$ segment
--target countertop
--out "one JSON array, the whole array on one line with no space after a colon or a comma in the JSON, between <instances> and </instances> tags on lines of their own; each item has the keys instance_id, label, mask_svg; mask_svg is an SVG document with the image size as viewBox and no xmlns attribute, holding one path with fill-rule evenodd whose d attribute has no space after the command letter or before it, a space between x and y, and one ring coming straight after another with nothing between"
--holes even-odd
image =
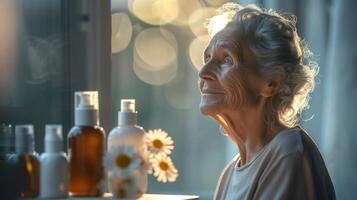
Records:
<instances>
[{"instance_id":1,"label":"countertop","mask_svg":"<svg viewBox=\"0 0 357 200\"><path fill-rule=\"evenodd\" d=\"M199 196L189 195L176 195L158 194L145 194L140 198L136 200L198 200L199 198ZM77 197L59 198L52 198L48 200L82 200L86 199L95 200L117 199L117 198L112 197L111 194L105 194L104 197L80 197L82 198ZM48 198L26 198L26 200L45 200ZM130 200L126 198L124 198L126 199L122 198L119 200Z\"/></svg>"}]
</instances>

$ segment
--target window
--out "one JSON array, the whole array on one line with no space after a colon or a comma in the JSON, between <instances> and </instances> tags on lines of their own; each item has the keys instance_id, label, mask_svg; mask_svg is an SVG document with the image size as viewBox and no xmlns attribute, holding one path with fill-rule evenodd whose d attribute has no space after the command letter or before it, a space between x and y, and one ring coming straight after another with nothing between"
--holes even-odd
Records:
<instances>
[{"instance_id":1,"label":"window","mask_svg":"<svg viewBox=\"0 0 357 200\"><path fill-rule=\"evenodd\" d=\"M99 78L105 73L109 77L110 47L110 38L102 33L107 31L99 31L109 29L110 17L108 1L98 2L62 0L47 1L43 0L38 1L30 0L24 0L12 1L8 0L1 8L5 10L12 9L17 13L9 16L4 13L2 20L15 22L12 30L6 28L3 34L16 30L16 43L8 45L15 49L10 64L1 66L1 71L7 75L2 81L0 104L0 122L15 124L31 123L35 125L36 148L39 152L43 152L43 137L45 124L58 123L63 125L65 134L73 124L73 92L80 90L98 90L102 93L101 100L102 111L101 116L107 129L112 122L106 118L109 107L107 101L111 97L105 92L110 90L110 79ZM106 14L108 18L104 19Z\"/></svg>"}]
</instances>

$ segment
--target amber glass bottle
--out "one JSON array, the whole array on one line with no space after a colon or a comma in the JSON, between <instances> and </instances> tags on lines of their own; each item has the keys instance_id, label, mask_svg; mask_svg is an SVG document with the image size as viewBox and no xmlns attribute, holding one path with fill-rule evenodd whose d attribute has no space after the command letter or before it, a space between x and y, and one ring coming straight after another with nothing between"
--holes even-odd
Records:
<instances>
[{"instance_id":1,"label":"amber glass bottle","mask_svg":"<svg viewBox=\"0 0 357 200\"><path fill-rule=\"evenodd\" d=\"M23 154L17 155L12 159L16 159L16 163L15 172L17 177L15 181L19 183L16 185L19 196L23 198L30 197L36 197L39 195L40 185L40 164L39 160L37 156L32 154L25 153Z\"/></svg>"},{"instance_id":2,"label":"amber glass bottle","mask_svg":"<svg viewBox=\"0 0 357 200\"><path fill-rule=\"evenodd\" d=\"M68 142L70 148L69 153L70 151L70 180L69 189L72 196L102 196L102 190L101 186L104 176L104 170L101 163L104 154L105 146L105 135L103 129L99 127L83 126L78 127L73 127L69 133Z\"/></svg>"},{"instance_id":3,"label":"amber glass bottle","mask_svg":"<svg viewBox=\"0 0 357 200\"><path fill-rule=\"evenodd\" d=\"M17 125L15 128L15 147L16 155L12 159L15 164L15 180L16 184L15 186L19 196L22 197L35 197L39 195L40 185L40 163L37 154L34 150L34 134L32 125Z\"/></svg>"},{"instance_id":4,"label":"amber glass bottle","mask_svg":"<svg viewBox=\"0 0 357 200\"><path fill-rule=\"evenodd\" d=\"M71 196L89 197L92 196L102 196L105 189L105 175L102 163L106 148L105 143L106 145L105 132L99 125L98 114L98 93L86 91L87 92L75 92L75 126L70 131L68 137L68 149L70 172L69 192Z\"/></svg>"}]
</instances>

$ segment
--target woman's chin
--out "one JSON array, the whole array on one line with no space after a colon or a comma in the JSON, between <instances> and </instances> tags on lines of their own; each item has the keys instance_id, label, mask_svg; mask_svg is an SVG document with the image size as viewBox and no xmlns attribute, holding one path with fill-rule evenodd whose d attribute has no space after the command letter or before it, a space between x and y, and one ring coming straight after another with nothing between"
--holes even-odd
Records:
<instances>
[{"instance_id":1,"label":"woman's chin","mask_svg":"<svg viewBox=\"0 0 357 200\"><path fill-rule=\"evenodd\" d=\"M199 106L200 112L204 115L213 115L219 113L223 108L225 104L225 102L224 95L201 95L201 101Z\"/></svg>"},{"instance_id":2,"label":"woman's chin","mask_svg":"<svg viewBox=\"0 0 357 200\"><path fill-rule=\"evenodd\" d=\"M200 105L199 106L200 112L204 115L212 115L218 112L219 110L219 106L217 104L211 103L206 103L201 101Z\"/></svg>"}]
</instances>

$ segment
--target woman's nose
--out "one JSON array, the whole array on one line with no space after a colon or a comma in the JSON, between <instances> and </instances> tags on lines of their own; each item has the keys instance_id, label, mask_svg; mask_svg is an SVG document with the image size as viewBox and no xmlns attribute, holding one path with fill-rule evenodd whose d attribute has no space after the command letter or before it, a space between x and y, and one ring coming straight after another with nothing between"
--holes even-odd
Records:
<instances>
[{"instance_id":1,"label":"woman's nose","mask_svg":"<svg viewBox=\"0 0 357 200\"><path fill-rule=\"evenodd\" d=\"M199 73L199 78L203 80L215 80L216 78L216 76L214 72L213 71L213 64L215 63L209 62L205 64L204 65L200 70Z\"/></svg>"}]
</instances>

